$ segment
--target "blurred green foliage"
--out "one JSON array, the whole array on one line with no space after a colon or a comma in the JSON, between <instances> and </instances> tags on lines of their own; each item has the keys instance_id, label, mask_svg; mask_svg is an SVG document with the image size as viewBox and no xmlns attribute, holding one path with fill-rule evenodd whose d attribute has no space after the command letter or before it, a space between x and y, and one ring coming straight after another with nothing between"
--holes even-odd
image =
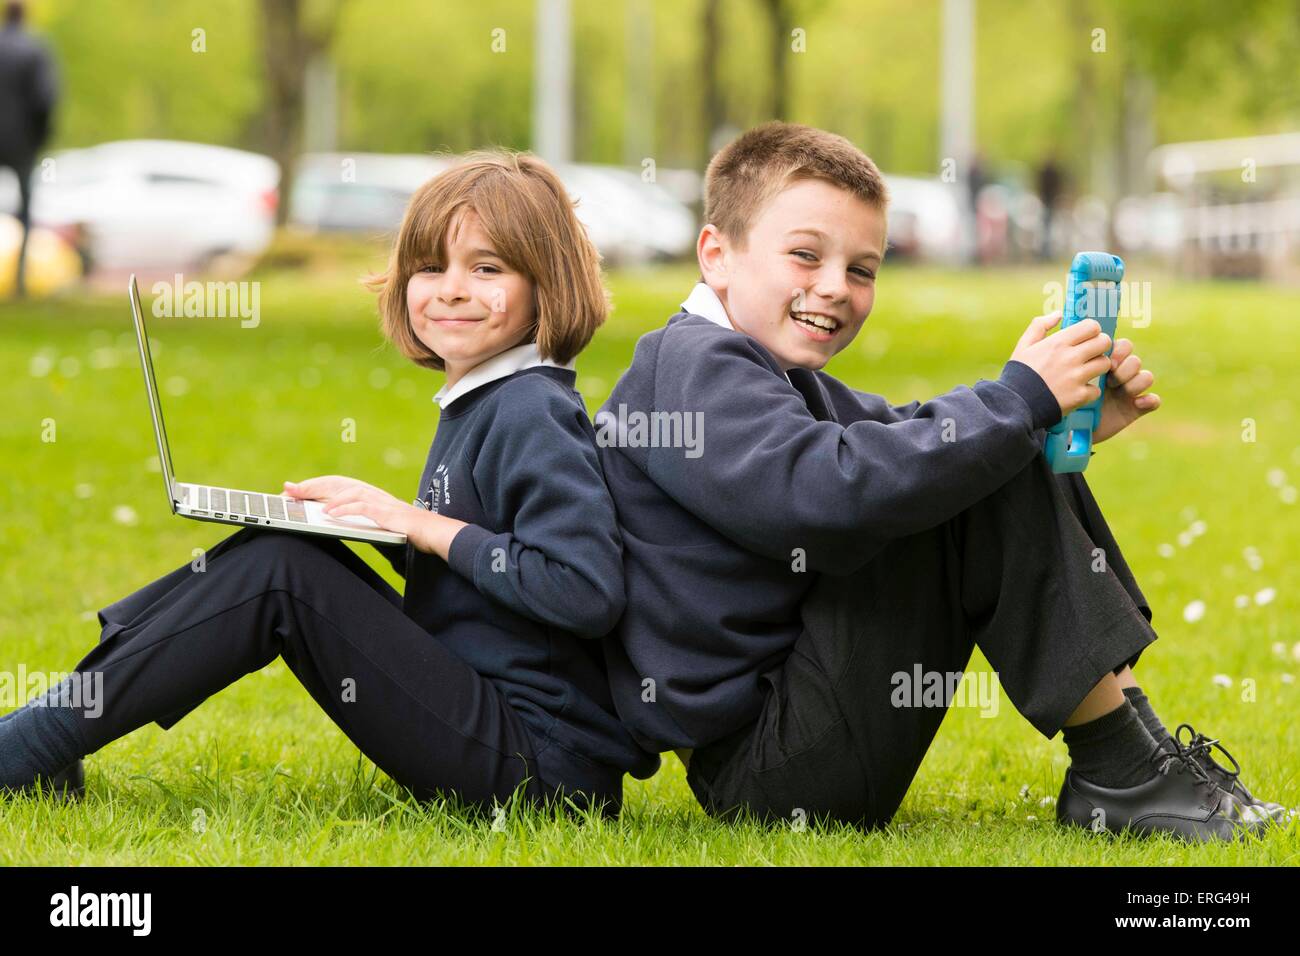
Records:
<instances>
[{"instance_id":1,"label":"blurred green foliage","mask_svg":"<svg viewBox=\"0 0 1300 956\"><path fill-rule=\"evenodd\" d=\"M976 0L977 140L992 164L1035 164L1056 143L1069 166L1085 151L1079 130L1112 131L1134 75L1155 84L1152 117L1157 143L1295 128L1300 98L1292 67L1300 51L1300 10L1294 2L1123 2L1119 0ZM259 0L35 0L29 18L58 53L66 84L52 149L138 136L189 139L258 149L264 93ZM339 76L339 147L359 151L461 150L490 143L529 148L535 8L534 0L383 0L307 0L306 15L332 3L343 5L331 51ZM834 129L863 146L887 172L933 172L938 166L941 0L788 0L791 21L806 34L806 52L789 54L789 119ZM703 152L700 87L701 18L705 0L573 0L575 157L588 162L627 162L629 103L647 99L654 106L650 154L662 166L695 166ZM769 21L759 0L721 0L722 47L718 65L728 125L742 128L770 117ZM631 75L628 52L632 42L649 52L647 73ZM629 30L627 18L639 8L652 24L648 33ZM204 30L205 53L192 51L195 30ZM1097 29L1105 30L1105 52L1094 49Z\"/></svg>"}]
</instances>

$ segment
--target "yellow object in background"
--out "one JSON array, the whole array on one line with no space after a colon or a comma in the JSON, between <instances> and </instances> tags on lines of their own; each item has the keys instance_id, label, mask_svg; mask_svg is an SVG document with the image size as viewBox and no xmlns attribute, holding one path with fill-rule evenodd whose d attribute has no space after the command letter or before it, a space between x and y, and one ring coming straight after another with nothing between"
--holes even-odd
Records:
<instances>
[{"instance_id":1,"label":"yellow object in background","mask_svg":"<svg viewBox=\"0 0 1300 956\"><path fill-rule=\"evenodd\" d=\"M33 229L28 241L26 263L26 292L32 298L44 297L77 283L81 277L81 260L75 249L55 232L38 227ZM15 291L17 259L22 230L17 218L0 214L0 299L10 298Z\"/></svg>"}]
</instances>

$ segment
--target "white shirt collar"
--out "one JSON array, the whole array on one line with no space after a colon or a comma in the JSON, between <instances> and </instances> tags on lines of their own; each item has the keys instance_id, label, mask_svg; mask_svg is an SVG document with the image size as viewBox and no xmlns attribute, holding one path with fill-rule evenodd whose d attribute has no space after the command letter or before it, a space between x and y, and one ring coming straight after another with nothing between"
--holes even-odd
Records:
<instances>
[{"instance_id":1,"label":"white shirt collar","mask_svg":"<svg viewBox=\"0 0 1300 956\"><path fill-rule=\"evenodd\" d=\"M529 342L504 351L483 362L469 371L451 387L444 385L432 398L444 410L460 397L478 387L505 377L524 369L539 366L547 366L574 370L575 364L574 359L563 365L550 359L542 359L536 342Z\"/></svg>"},{"instance_id":2,"label":"white shirt collar","mask_svg":"<svg viewBox=\"0 0 1300 956\"><path fill-rule=\"evenodd\" d=\"M700 281L696 283L686 301L681 304L681 308L686 312L704 317L724 328L735 331L733 326L720 299L714 290L704 282Z\"/></svg>"},{"instance_id":3,"label":"white shirt collar","mask_svg":"<svg viewBox=\"0 0 1300 956\"><path fill-rule=\"evenodd\" d=\"M729 330L736 331L730 320L723 304L715 291L704 282L700 281L696 283L686 301L681 304L683 311L706 318L718 325ZM784 376L790 381L788 372L783 372Z\"/></svg>"}]
</instances>

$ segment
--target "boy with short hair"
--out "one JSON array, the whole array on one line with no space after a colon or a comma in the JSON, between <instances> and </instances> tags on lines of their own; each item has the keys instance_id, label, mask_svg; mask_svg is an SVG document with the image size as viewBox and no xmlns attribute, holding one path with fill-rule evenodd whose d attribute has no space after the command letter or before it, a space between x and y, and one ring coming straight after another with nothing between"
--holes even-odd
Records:
<instances>
[{"instance_id":1,"label":"boy with short hair","mask_svg":"<svg viewBox=\"0 0 1300 956\"><path fill-rule=\"evenodd\" d=\"M1061 823L1223 840L1282 818L1285 808L1256 800L1207 754L1212 742L1198 734L1184 747L1164 730L1129 670L1154 637L1150 610L1081 475L1053 475L1041 454L1044 430L1099 393L1092 381L1110 371L1099 442L1160 404L1126 339L1114 347L1092 319L1048 336L1060 313L1033 319L998 378L900 407L846 386L819 369L854 339L869 314L885 246L887 188L872 161L841 136L795 124L769 123L751 130L718 153L707 170L705 219L696 250L703 277L677 315L638 342L633 362L596 417L602 461L623 528L628 609L606 651L618 714L647 751L677 750L696 798L712 815L747 810L769 820L798 814L882 826L896 811L947 709L898 695L897 675L960 673L979 643L1017 709L1048 739L1063 727L1071 758L1057 806ZM696 440L684 452L680 429L698 421ZM1096 547L1105 554L1105 573L1094 571Z\"/></svg>"}]
</instances>

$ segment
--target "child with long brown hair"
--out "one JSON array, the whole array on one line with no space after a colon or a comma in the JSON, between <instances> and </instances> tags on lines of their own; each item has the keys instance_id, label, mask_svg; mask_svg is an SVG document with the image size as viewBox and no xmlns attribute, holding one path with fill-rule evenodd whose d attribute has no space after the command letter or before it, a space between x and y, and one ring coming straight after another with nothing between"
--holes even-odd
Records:
<instances>
[{"instance_id":1,"label":"child with long brown hair","mask_svg":"<svg viewBox=\"0 0 1300 956\"><path fill-rule=\"evenodd\" d=\"M380 548L407 582L402 597L339 540L247 527L208 551L205 574L187 564L100 612L102 641L77 667L103 673L103 712L91 718L63 708L38 708L3 725L22 736L21 758L0 766L0 786L28 790L38 777L79 789L80 757L152 720L167 729L214 692L281 656L323 709L378 766L422 798L446 793L478 806L519 794L530 804L560 801L618 812L623 772L649 776L659 761L636 746L613 712L598 642L624 612L622 543L596 451L595 434L575 382L574 360L606 318L608 307L597 256L556 173L534 156L501 151L472 154L420 187L409 202L385 274L370 277L387 337L414 363L445 373L445 385L434 397L442 412L414 504L353 478L327 475L285 485L285 495L322 500L331 515L361 515L408 537L407 546Z\"/></svg>"}]
</instances>

